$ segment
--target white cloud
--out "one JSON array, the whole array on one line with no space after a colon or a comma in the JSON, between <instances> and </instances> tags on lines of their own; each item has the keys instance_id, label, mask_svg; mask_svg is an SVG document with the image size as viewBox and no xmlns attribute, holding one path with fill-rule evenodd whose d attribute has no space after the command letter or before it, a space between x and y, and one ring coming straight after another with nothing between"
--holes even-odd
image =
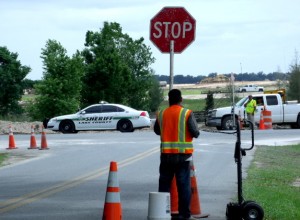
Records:
<instances>
[{"instance_id":1,"label":"white cloud","mask_svg":"<svg viewBox=\"0 0 300 220\"><path fill-rule=\"evenodd\" d=\"M169 74L169 56L159 52L149 39L149 27L151 18L165 6L184 6L197 21L196 40L181 54L175 54L174 74L183 74L196 75L214 72L222 73L239 72L241 62L245 72L256 72L263 71L267 73L275 71L279 68L283 71L288 71L289 65L293 58L295 49L299 49L300 23L300 17L299 13L300 5L297 0L279 0L275 1L267 0L185 0L92 0L81 1L61 0L42 1L38 0L11 0L0 2L0 27L1 31L0 40L1 46L7 46L10 51L19 53L19 57L23 65L32 66L32 71L27 78L38 79L42 77L42 61L40 57L41 50L48 39L54 39L58 41L68 50L69 54L73 54L77 49L81 50L84 46L85 34L88 30L97 31L102 27L104 21L119 22L124 32L128 34L135 39L144 37L147 45L151 46L153 54L157 60L153 67L157 74Z\"/></svg>"}]
</instances>

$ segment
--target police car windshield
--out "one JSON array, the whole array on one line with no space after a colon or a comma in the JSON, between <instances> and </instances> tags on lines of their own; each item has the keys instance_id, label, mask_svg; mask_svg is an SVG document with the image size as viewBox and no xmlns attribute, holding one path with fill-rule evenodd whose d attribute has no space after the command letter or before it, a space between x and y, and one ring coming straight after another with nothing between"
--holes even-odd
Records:
<instances>
[{"instance_id":1,"label":"police car windshield","mask_svg":"<svg viewBox=\"0 0 300 220\"><path fill-rule=\"evenodd\" d=\"M236 103L237 108L238 107L242 107L248 97L245 97L243 98L239 101Z\"/></svg>"}]
</instances>

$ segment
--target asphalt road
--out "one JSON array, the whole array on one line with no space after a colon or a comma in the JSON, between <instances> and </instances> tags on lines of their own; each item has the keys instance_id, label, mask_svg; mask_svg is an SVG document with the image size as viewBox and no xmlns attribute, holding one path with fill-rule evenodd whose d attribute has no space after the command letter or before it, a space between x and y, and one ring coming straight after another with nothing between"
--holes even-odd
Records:
<instances>
[{"instance_id":1,"label":"asphalt road","mask_svg":"<svg viewBox=\"0 0 300 220\"><path fill-rule=\"evenodd\" d=\"M159 137L149 130L130 133L111 132L81 133L68 135L58 134L47 135L47 139L49 150L28 150L29 140L29 135L14 135L18 149L8 151L13 155L22 155L28 159L0 168L0 220L20 219L25 220L80 219L101 219L103 211L110 161L116 161L118 165L118 176L121 193L122 212L123 220L134 220L147 219L148 211L148 200L149 192L156 192L158 187L159 145ZM232 134L210 133L202 131L200 137L194 141L195 152L193 158L195 167L202 212L211 214L209 219L221 220L225 219L226 204L236 198L237 187L236 182L236 167L233 157L236 136ZM300 142L299 130L271 130L255 131L255 145L278 145L291 144ZM251 146L250 131L242 131L242 148ZM0 140L0 152L7 152L8 136L1 135ZM248 166L255 150L247 152L247 156L243 158L243 168ZM37 136L37 143L41 138Z\"/></svg>"}]
</instances>

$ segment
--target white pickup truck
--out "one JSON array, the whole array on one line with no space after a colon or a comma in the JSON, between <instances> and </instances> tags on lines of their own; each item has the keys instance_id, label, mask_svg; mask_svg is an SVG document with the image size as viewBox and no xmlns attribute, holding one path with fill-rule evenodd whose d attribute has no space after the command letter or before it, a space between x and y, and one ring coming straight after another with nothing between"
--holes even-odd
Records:
<instances>
[{"instance_id":1,"label":"white pickup truck","mask_svg":"<svg viewBox=\"0 0 300 220\"><path fill-rule=\"evenodd\" d=\"M238 92L263 92L264 90L264 88L263 87L250 84L248 85L246 85L238 88Z\"/></svg>"},{"instance_id":2,"label":"white pickup truck","mask_svg":"<svg viewBox=\"0 0 300 220\"><path fill-rule=\"evenodd\" d=\"M256 100L257 104L255 115L255 123L259 123L260 119L260 114L264 107L271 112L272 116L272 124L289 124L293 128L300 128L300 106L297 102L293 102L289 104L284 104L280 95L278 94L255 94L257 95L252 95L254 100ZM215 127L219 130L228 130L232 129L233 125L233 117L232 115L233 111L233 107L224 107L211 110L209 110L206 120L206 126ZM242 121L246 117L244 105L248 100L248 97L245 97L238 101L234 107L234 114L236 124L239 116Z\"/></svg>"}]
</instances>

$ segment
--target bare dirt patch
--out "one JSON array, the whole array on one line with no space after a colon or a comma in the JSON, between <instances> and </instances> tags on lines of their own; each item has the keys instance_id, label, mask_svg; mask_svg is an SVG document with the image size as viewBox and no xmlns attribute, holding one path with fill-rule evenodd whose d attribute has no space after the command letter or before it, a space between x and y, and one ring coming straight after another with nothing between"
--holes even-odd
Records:
<instances>
[{"instance_id":1,"label":"bare dirt patch","mask_svg":"<svg viewBox=\"0 0 300 220\"><path fill-rule=\"evenodd\" d=\"M292 184L292 186L296 187L300 187L300 178L297 178Z\"/></svg>"},{"instance_id":2,"label":"bare dirt patch","mask_svg":"<svg viewBox=\"0 0 300 220\"><path fill-rule=\"evenodd\" d=\"M228 86L230 84L227 82L219 82L217 83L208 83L190 84L176 84L172 86L175 88L189 88L193 89L202 88L223 88ZM277 82L275 81L242 81L244 82L236 81L238 82L234 82L234 86L237 87L244 86L242 85L252 84L261 86L266 87L265 90L276 89L276 86Z\"/></svg>"},{"instance_id":3,"label":"bare dirt patch","mask_svg":"<svg viewBox=\"0 0 300 220\"><path fill-rule=\"evenodd\" d=\"M2 121L0 119L0 135L3 134L9 134L10 127L10 125L14 134L30 134L31 132L31 126L35 127L34 128L34 132L37 133L41 133L42 131L42 122L37 121L33 122L20 122ZM44 130L48 133L53 133L55 132L46 129Z\"/></svg>"}]
</instances>

